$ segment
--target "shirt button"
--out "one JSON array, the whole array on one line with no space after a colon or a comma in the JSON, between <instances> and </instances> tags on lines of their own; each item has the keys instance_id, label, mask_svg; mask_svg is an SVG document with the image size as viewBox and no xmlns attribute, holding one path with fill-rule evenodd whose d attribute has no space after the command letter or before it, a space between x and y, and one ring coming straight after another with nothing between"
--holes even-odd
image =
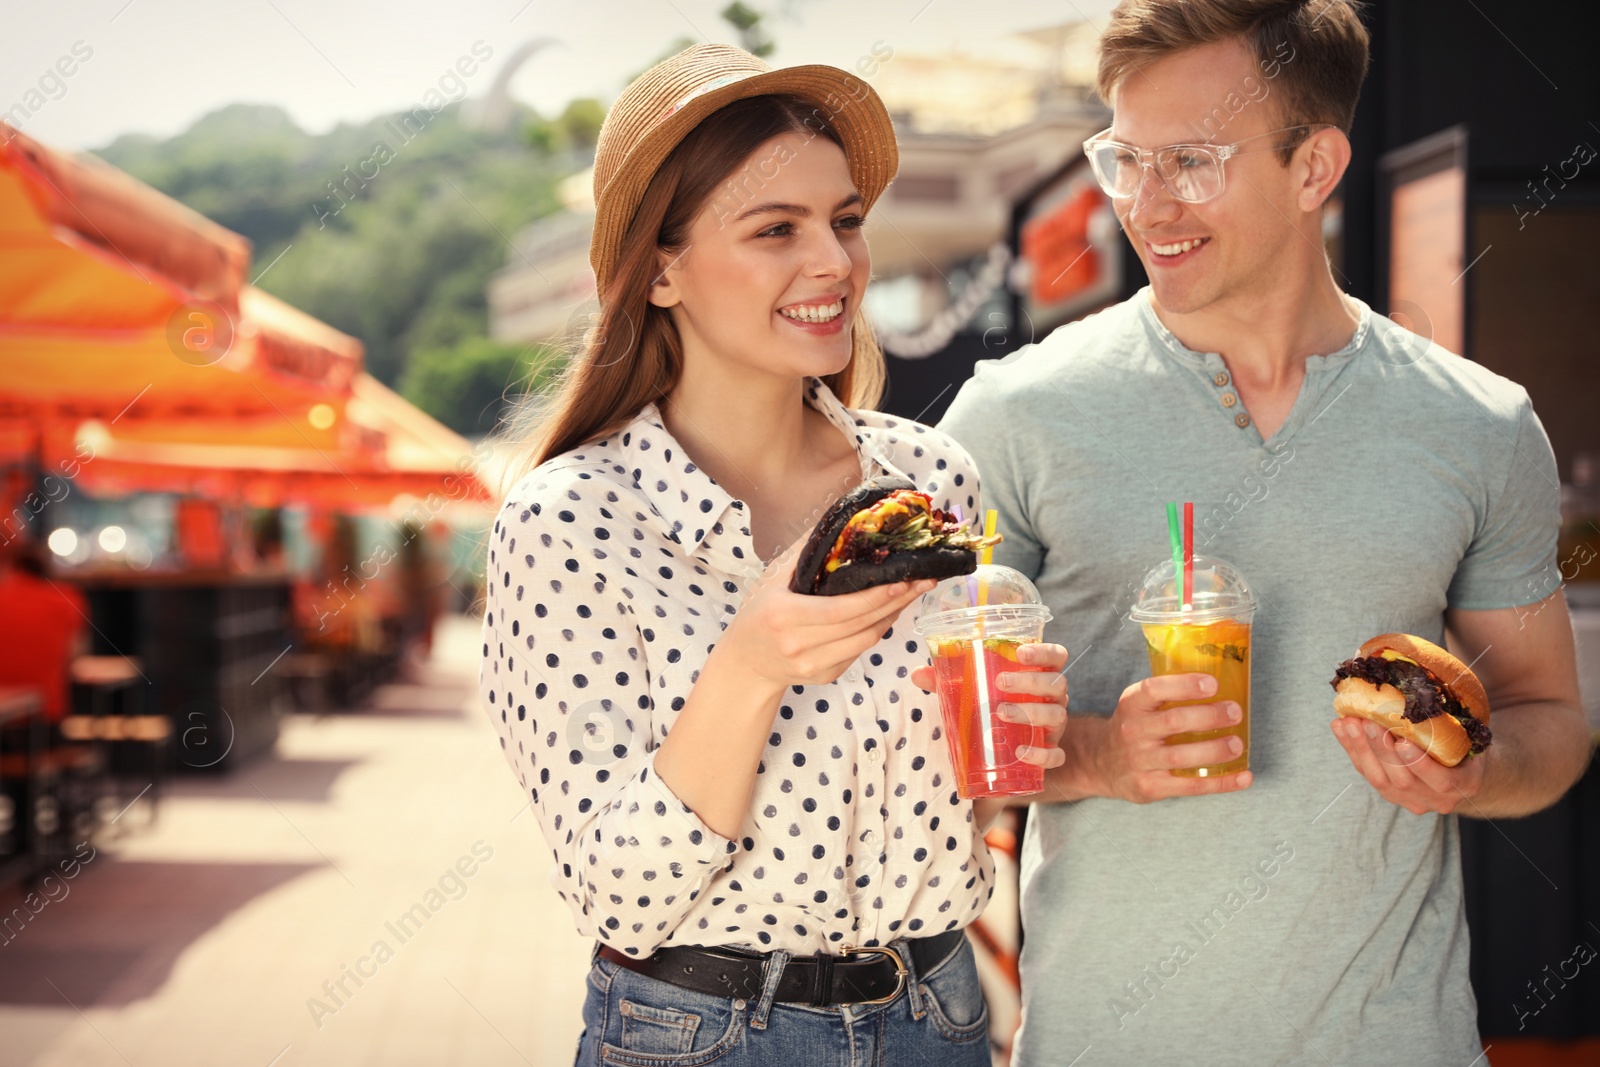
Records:
<instances>
[{"instance_id":1,"label":"shirt button","mask_svg":"<svg viewBox=\"0 0 1600 1067\"><path fill-rule=\"evenodd\" d=\"M1237 402L1237 398L1233 393L1222 394L1221 401L1222 405L1229 408L1233 407Z\"/></svg>"},{"instance_id":2,"label":"shirt button","mask_svg":"<svg viewBox=\"0 0 1600 1067\"><path fill-rule=\"evenodd\" d=\"M1246 428L1250 423L1250 417L1246 414L1242 412L1236 416L1234 421L1239 428Z\"/></svg>"},{"instance_id":3,"label":"shirt button","mask_svg":"<svg viewBox=\"0 0 1600 1067\"><path fill-rule=\"evenodd\" d=\"M869 750L868 749L867 757L870 762L876 763L881 761L882 757L879 748L875 747Z\"/></svg>"},{"instance_id":4,"label":"shirt button","mask_svg":"<svg viewBox=\"0 0 1600 1067\"><path fill-rule=\"evenodd\" d=\"M844 677L848 681L852 683L858 682L861 678L861 672L857 666L851 666L845 673Z\"/></svg>"},{"instance_id":5,"label":"shirt button","mask_svg":"<svg viewBox=\"0 0 1600 1067\"><path fill-rule=\"evenodd\" d=\"M1225 372L1219 372L1213 377L1214 384L1219 387L1225 386L1229 383L1230 379L1229 375Z\"/></svg>"},{"instance_id":6,"label":"shirt button","mask_svg":"<svg viewBox=\"0 0 1600 1067\"><path fill-rule=\"evenodd\" d=\"M870 846L875 844L877 839L876 832L869 830L863 834L862 839L864 843Z\"/></svg>"}]
</instances>

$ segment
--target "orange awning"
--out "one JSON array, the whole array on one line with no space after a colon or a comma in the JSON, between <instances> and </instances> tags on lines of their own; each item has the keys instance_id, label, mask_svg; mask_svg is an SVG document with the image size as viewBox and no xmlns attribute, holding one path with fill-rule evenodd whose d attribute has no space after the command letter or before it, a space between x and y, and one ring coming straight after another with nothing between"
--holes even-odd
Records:
<instances>
[{"instance_id":1,"label":"orange awning","mask_svg":"<svg viewBox=\"0 0 1600 1067\"><path fill-rule=\"evenodd\" d=\"M232 311L245 280L251 253L251 242L91 155L57 152L4 124L0 124L0 268L0 321L15 323L120 326L152 325L164 319L165 303L171 296L216 301ZM59 284L66 279L99 285L87 289ZM86 303L75 298L85 292L95 298Z\"/></svg>"},{"instance_id":2,"label":"orange awning","mask_svg":"<svg viewBox=\"0 0 1600 1067\"><path fill-rule=\"evenodd\" d=\"M490 498L471 445L363 372L354 379L352 398L294 415L273 413L242 419L215 418L86 420L73 425L60 421L47 437L46 450L55 469L68 469L78 483L96 495L119 495L136 490L178 492L244 501L257 506L311 504L333 507L383 506L401 494L452 502L483 503Z\"/></svg>"},{"instance_id":3,"label":"orange awning","mask_svg":"<svg viewBox=\"0 0 1600 1067\"><path fill-rule=\"evenodd\" d=\"M250 242L90 155L59 153L0 123L0 410L13 415L114 418L138 396L140 414L229 413L300 409L347 390L363 359L360 342L246 284Z\"/></svg>"},{"instance_id":4,"label":"orange awning","mask_svg":"<svg viewBox=\"0 0 1600 1067\"><path fill-rule=\"evenodd\" d=\"M386 508L399 496L446 502L484 503L488 497L471 474L429 474L375 470L352 465L343 467L320 454L266 449L230 449L219 455L170 452L165 454L152 449L125 450L114 447L81 466L77 482L94 495L112 497L138 492L167 492L242 503L257 507L304 505L344 511Z\"/></svg>"},{"instance_id":5,"label":"orange awning","mask_svg":"<svg viewBox=\"0 0 1600 1067\"><path fill-rule=\"evenodd\" d=\"M91 331L12 329L0 323L0 413L46 420L53 418L188 417L208 414L232 417L300 411L329 398L332 391L287 375L255 373L254 344L248 336L239 340L232 351L215 365L198 365L176 356L163 330Z\"/></svg>"},{"instance_id":6,"label":"orange awning","mask_svg":"<svg viewBox=\"0 0 1600 1067\"><path fill-rule=\"evenodd\" d=\"M381 506L401 495L481 502L488 498L468 443L361 371L362 343L243 281L249 268L250 242L96 159L55 152L0 124L0 193L0 457L35 453L43 465L101 495L165 490L268 506L299 502L339 508Z\"/></svg>"}]
</instances>

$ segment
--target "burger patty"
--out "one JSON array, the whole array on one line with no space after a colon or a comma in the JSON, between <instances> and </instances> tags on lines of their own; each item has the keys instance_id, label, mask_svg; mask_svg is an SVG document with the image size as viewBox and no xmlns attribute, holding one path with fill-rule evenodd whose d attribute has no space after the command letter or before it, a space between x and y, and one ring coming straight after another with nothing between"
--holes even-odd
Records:
<instances>
[{"instance_id":1,"label":"burger patty","mask_svg":"<svg viewBox=\"0 0 1600 1067\"><path fill-rule=\"evenodd\" d=\"M1470 739L1472 754L1480 754L1493 738L1490 728L1470 712L1461 702L1450 695L1438 680L1419 664L1375 656L1353 658L1339 665L1332 683L1335 689L1344 678L1358 678L1377 686L1390 685L1400 692L1405 699L1404 718L1413 723L1420 723L1439 714L1450 714L1460 722Z\"/></svg>"},{"instance_id":2,"label":"burger patty","mask_svg":"<svg viewBox=\"0 0 1600 1067\"><path fill-rule=\"evenodd\" d=\"M893 551L917 547L932 547L949 542L963 531L952 519L937 508L924 513L898 511L887 516L881 528L875 531L858 526L848 528L837 557L842 564L863 561L882 563ZM903 529L919 517L924 520L915 532L907 534Z\"/></svg>"}]
</instances>

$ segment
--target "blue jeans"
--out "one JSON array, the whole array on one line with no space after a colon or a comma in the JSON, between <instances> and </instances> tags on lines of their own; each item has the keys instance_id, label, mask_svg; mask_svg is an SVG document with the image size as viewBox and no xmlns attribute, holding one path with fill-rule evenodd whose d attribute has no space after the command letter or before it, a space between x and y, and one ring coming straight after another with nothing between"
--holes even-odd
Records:
<instances>
[{"instance_id":1,"label":"blue jeans","mask_svg":"<svg viewBox=\"0 0 1600 1067\"><path fill-rule=\"evenodd\" d=\"M640 975L603 958L595 958L588 977L582 1032L575 1067L759 1067L990 1067L987 1007L980 987L970 944L964 938L947 957L919 975L902 941L891 942L912 970L902 994L886 1004L856 1004L822 1007L773 1002L773 991L787 953L772 952L766 971L765 993L759 1001L714 997Z\"/></svg>"}]
</instances>

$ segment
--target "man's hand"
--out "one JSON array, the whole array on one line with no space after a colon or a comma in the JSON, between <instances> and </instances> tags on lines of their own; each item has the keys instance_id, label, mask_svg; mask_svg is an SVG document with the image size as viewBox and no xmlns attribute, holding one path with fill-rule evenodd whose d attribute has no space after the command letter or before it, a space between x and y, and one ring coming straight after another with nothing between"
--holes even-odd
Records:
<instances>
[{"instance_id":1,"label":"man's hand","mask_svg":"<svg viewBox=\"0 0 1600 1067\"><path fill-rule=\"evenodd\" d=\"M1015 751L1019 760L1049 769L1062 765L1066 757L1060 746L1067 719L1068 688L1066 678L1061 672L1067 662L1069 651L1058 643L1024 644L1018 648L1019 662L1032 670L1000 673L996 679L1001 695L1043 697L1045 701L1009 702L1000 704L997 710L1001 720L1017 724L1029 724L1044 730L1043 746L1021 746ZM926 691L935 692L935 673L930 665L913 670L911 681Z\"/></svg>"},{"instance_id":2,"label":"man's hand","mask_svg":"<svg viewBox=\"0 0 1600 1067\"><path fill-rule=\"evenodd\" d=\"M1068 685L1063 670L1068 662L1068 650L1058 643L1025 644L1018 648L1019 663L1035 670L1000 673L996 679L1001 695L1045 697L1047 702L1005 702L998 709L1001 718L1011 723L1027 723L1044 730L1043 746L1020 746L1016 751L1020 760L1049 769L1062 766L1067 757L1061 746L1062 736L1067 724ZM1042 796L981 798L974 801L974 819L980 831L986 831L1000 812L1008 806L1022 806ZM935 692L935 672L930 665L912 671L911 681L927 692Z\"/></svg>"},{"instance_id":3,"label":"man's hand","mask_svg":"<svg viewBox=\"0 0 1600 1067\"><path fill-rule=\"evenodd\" d=\"M1221 764L1242 752L1242 741L1232 736L1197 742L1168 744L1173 735L1225 728L1240 721L1242 710L1231 701L1162 708L1167 702L1203 699L1217 694L1217 679L1207 674L1191 673L1147 678L1125 689L1113 714L1099 728L1085 729L1095 718L1076 716L1069 737L1069 759L1074 753L1086 764L1063 791L1069 799L1093 795L1109 796L1139 804L1173 797L1230 792L1247 788L1254 780L1250 770L1213 777L1176 776L1173 770Z\"/></svg>"},{"instance_id":4,"label":"man's hand","mask_svg":"<svg viewBox=\"0 0 1600 1067\"><path fill-rule=\"evenodd\" d=\"M1355 717L1339 717L1332 722L1332 729L1358 771L1384 798L1414 814L1436 813L1449 814L1462 802L1477 796L1482 786L1486 767L1492 748L1479 755L1467 757L1455 767L1447 767L1434 760L1421 748L1378 725Z\"/></svg>"},{"instance_id":5,"label":"man's hand","mask_svg":"<svg viewBox=\"0 0 1600 1067\"><path fill-rule=\"evenodd\" d=\"M1544 600L1524 607L1487 610L1449 609L1445 614L1447 646L1483 682L1492 712L1493 741L1485 752L1449 769L1438 764L1416 746L1398 741L1383 728L1357 719L1336 720L1331 728L1359 772L1383 797L1413 812L1452 812L1475 818L1519 817L1550 807L1583 773L1594 748L1579 697L1571 622L1562 590Z\"/></svg>"}]
</instances>

